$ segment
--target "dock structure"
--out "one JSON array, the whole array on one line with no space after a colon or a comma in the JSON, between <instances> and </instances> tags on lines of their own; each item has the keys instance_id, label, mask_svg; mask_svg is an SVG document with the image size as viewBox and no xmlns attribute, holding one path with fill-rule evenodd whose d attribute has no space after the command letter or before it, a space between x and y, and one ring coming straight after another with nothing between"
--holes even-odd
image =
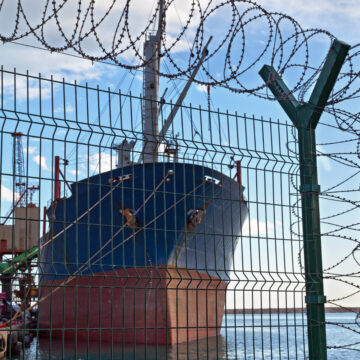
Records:
<instances>
[{"instance_id":1,"label":"dock structure","mask_svg":"<svg viewBox=\"0 0 360 360\"><path fill-rule=\"evenodd\" d=\"M16 207L14 210L14 224L0 224L0 256L8 254L15 254L17 255L37 245L39 240L40 234L39 224L40 218L40 208L34 204L30 204L26 207Z\"/></svg>"},{"instance_id":2,"label":"dock structure","mask_svg":"<svg viewBox=\"0 0 360 360\"><path fill-rule=\"evenodd\" d=\"M29 268L30 262L38 256L38 244L40 233L39 227L40 215L40 208L34 204L31 203L26 206L15 206L21 203L18 201L0 226L0 255L2 262L0 262L0 279L2 286L2 293L0 293L0 308L1 312L0 335L0 359L10 356L16 356L21 354L24 346L29 346L31 341L35 334L29 330L36 322L35 318L24 316L14 319L16 312L13 305L19 303L19 309L28 308L33 292L33 281L31 273L23 271ZM14 289L14 282L18 281L18 289ZM5 259L6 255L11 256L10 260ZM8 222L11 216L12 223Z\"/></svg>"}]
</instances>

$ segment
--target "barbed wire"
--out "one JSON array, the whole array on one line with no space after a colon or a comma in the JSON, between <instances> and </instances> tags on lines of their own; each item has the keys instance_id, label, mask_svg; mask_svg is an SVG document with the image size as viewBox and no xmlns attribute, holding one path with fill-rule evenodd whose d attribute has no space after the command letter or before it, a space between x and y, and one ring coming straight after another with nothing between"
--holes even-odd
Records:
<instances>
[{"instance_id":1,"label":"barbed wire","mask_svg":"<svg viewBox=\"0 0 360 360\"><path fill-rule=\"evenodd\" d=\"M37 4L36 11L22 0L15 2L2 1L0 12L9 11L10 2L13 8L13 18L5 22L6 30L0 29L0 38L3 43L18 41L30 37L51 52L62 52L70 50L83 58L93 61L108 61L126 69L135 70L145 66L145 59L140 49L146 38L159 20L161 24L161 57L168 63L167 71L160 71L161 77L176 78L189 75L199 59L205 43L209 38L206 34L216 18L222 18L222 32L218 31L209 47L205 62L214 61L223 72L210 73L204 65L195 80L198 84L223 87L237 93L249 93L264 98L273 98L263 91L266 87L259 79L258 84L250 88L245 78L252 71L258 71L257 66L265 61L276 68L280 75L293 70L298 71L297 81L290 91L298 93L301 102L314 82L322 66L322 61L317 66L311 63L310 49L311 43L324 36L329 42L329 46L334 37L330 32L319 28L305 29L294 18L282 13L269 11L254 1L246 0L208 1L188 0L188 13L183 25L175 26L171 23L171 29L167 30L167 18L176 8L177 0L164 0L163 14L160 14L160 1L156 1L156 6L149 20L139 24L138 17L140 2L136 0L111 0L105 5L97 0L67 0L55 1L45 0ZM352 85L358 80L359 73L354 70L354 61L360 56L359 43L352 47L338 82L341 86L331 96L329 104L339 103L350 98L359 93L360 88L353 89ZM260 50L253 60L244 55L249 53L248 41L254 28L261 28L265 38L257 43ZM181 49L181 42L192 40L192 49ZM71 26L68 18L70 10L75 21ZM268 31L264 31L264 25Z\"/></svg>"}]
</instances>

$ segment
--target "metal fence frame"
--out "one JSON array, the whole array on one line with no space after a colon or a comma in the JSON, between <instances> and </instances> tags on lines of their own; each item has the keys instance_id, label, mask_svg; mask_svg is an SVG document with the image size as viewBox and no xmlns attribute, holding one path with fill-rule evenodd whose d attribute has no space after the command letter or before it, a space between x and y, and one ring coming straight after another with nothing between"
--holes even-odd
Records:
<instances>
[{"instance_id":1,"label":"metal fence frame","mask_svg":"<svg viewBox=\"0 0 360 360\"><path fill-rule=\"evenodd\" d=\"M314 263L317 267L304 273L297 263L297 258L305 256L305 265L309 266L307 238L301 234L301 218L300 193L306 193L309 203L313 204L317 197L316 178L316 161L314 147L315 129L299 131L297 140L296 128L288 123L193 107L181 106L177 119L179 125L171 127L166 139L176 139L182 161L189 164L198 163L226 173L230 177L237 177L246 188L245 197L250 210L250 226L240 237L239 246L250 258L235 262L235 270L227 269L231 275L226 297L233 297L233 306L238 307L241 301L240 316L242 323L228 311L223 329L228 336L215 342L207 341L205 345L199 340L194 344L187 343L165 351L164 356L181 356L182 351L192 354L206 354L211 358L211 352L233 358L253 356L257 350L265 357L280 354L285 358L306 358L307 351L305 331L309 331L309 356L313 359L326 359L324 308L322 304L307 297L308 326L303 312L299 315L288 312L304 308L304 294L306 282L307 296L322 296L321 262ZM56 181L60 184L62 195L68 192L66 179L80 180L79 169L86 176L103 171L101 159L106 161L107 170L111 170L116 160L114 153L119 138L142 142L142 133L135 125L141 117L141 113L135 111L146 99L129 94L96 88L17 73L1 69L1 78L0 183L12 179L13 191L15 174L10 163L5 160L7 140L14 131L22 131L25 146L26 182L27 188L38 180L41 189L46 188L36 199L41 206L45 205L50 193L53 201ZM73 174L62 165L64 178L54 179L55 155L61 156L63 160L70 160L69 155L75 156ZM37 174L31 170L31 139L37 140L38 152ZM304 144L307 137L311 138L310 149L299 150L311 154L311 165L298 154L297 143ZM132 351L151 356L153 351L158 355L164 350L157 346L153 349L146 346L138 350L134 346ZM303 205L303 219L308 218L308 211L318 211L318 206L313 208L306 201ZM161 103L161 122L174 105ZM311 189L303 179L303 171L309 171L312 178ZM91 157L90 148L96 149L94 159L99 165L90 164ZM49 151L52 164L46 163L47 171L41 157L46 155L49 160ZM314 227L310 233L319 241L319 232ZM314 321L310 312L314 306L318 315ZM295 332L294 349L289 339ZM116 353L115 346L111 344L111 357ZM45 223L41 219L37 224L40 230ZM8 92L11 88L13 101L9 101ZM313 331L321 333L320 338L313 335ZM75 354L80 355L81 351L75 346ZM82 157L84 149L88 151L87 157ZM309 234L309 230L305 227L302 233ZM90 355L88 343L85 354ZM14 248L15 235L13 231L12 240ZM263 329L270 332L269 339ZM104 148L107 153L106 157L102 156ZM136 149L135 154L139 157L140 151ZM83 170L80 158L86 166ZM65 352L63 342L60 351ZM69 153L67 146L74 147ZM17 220L13 213L11 221ZM281 226L275 223L280 218ZM234 341L227 340L234 335ZM301 245L304 240L305 252ZM210 141L205 139L210 133ZM59 151L61 143L65 147ZM190 281L197 280L190 276ZM279 315L284 312L284 319ZM16 198L13 192L13 203Z\"/></svg>"}]
</instances>

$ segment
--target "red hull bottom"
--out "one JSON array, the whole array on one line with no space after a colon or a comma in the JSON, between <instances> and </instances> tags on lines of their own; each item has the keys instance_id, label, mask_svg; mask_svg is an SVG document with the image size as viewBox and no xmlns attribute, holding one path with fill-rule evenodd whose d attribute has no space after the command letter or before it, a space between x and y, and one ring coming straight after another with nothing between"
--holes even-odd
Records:
<instances>
[{"instance_id":1,"label":"red hull bottom","mask_svg":"<svg viewBox=\"0 0 360 360\"><path fill-rule=\"evenodd\" d=\"M39 326L43 335L68 338L89 341L119 342L158 345L172 344L190 341L219 334L224 313L226 282L197 271L171 267L161 268L136 268L101 273L90 276L78 276L70 280L59 280L40 283Z\"/></svg>"}]
</instances>

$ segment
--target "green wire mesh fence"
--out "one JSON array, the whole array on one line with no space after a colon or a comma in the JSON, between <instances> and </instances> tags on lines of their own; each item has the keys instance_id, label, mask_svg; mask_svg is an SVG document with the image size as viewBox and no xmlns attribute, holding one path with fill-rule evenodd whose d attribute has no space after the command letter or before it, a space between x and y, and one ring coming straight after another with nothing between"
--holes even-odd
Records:
<instances>
[{"instance_id":1,"label":"green wire mesh fence","mask_svg":"<svg viewBox=\"0 0 360 360\"><path fill-rule=\"evenodd\" d=\"M165 135L152 145L154 159L145 159L145 148L151 141L142 124L145 99L128 94L7 71L1 69L1 111L0 148L2 288L2 338L13 351L10 356L21 353L24 358L204 359L280 358L307 359L307 336L303 263L299 169L296 131L291 123L182 105ZM169 116L174 104L152 102L150 106L159 109L159 129Z\"/></svg>"}]
</instances>

